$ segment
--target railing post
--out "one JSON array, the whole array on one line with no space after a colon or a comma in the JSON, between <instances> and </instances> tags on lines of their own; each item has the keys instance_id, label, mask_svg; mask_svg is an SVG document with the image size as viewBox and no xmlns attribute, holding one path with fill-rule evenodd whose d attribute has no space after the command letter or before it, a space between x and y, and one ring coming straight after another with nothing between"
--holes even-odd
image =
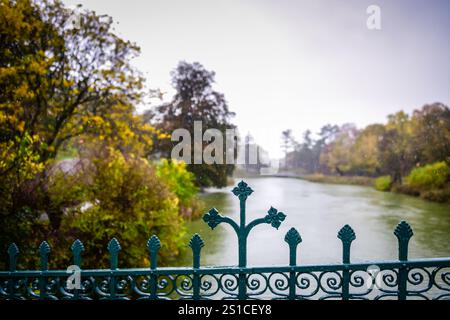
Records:
<instances>
[{"instance_id":1,"label":"railing post","mask_svg":"<svg viewBox=\"0 0 450 320\"><path fill-rule=\"evenodd\" d=\"M408 261L408 246L410 238L413 236L413 232L409 224L405 221L401 221L397 226L394 233L398 240L398 255L400 261ZM408 269L405 264L399 268L398 281L398 300L406 300L407 294L407 285Z\"/></svg>"},{"instance_id":2,"label":"railing post","mask_svg":"<svg viewBox=\"0 0 450 320\"><path fill-rule=\"evenodd\" d=\"M51 250L50 246L49 245L46 241L42 241L39 247L40 259L40 265L41 275L39 278L39 295L40 299L45 299L47 295L46 294L47 279L43 275L44 272L48 270L48 256Z\"/></svg>"},{"instance_id":3,"label":"railing post","mask_svg":"<svg viewBox=\"0 0 450 320\"><path fill-rule=\"evenodd\" d=\"M238 233L238 247L239 259L238 264L241 270L247 266L247 236L245 228L246 226L246 203L247 197L253 193L253 190L245 183L242 181L231 191L239 198L240 208L240 221ZM247 275L240 270L238 277L238 300L247 300Z\"/></svg>"},{"instance_id":4,"label":"railing post","mask_svg":"<svg viewBox=\"0 0 450 320\"><path fill-rule=\"evenodd\" d=\"M147 247L149 252L150 260L150 267L152 271L151 275L150 276L150 298L155 300L158 298L157 293L157 280L158 276L155 273L155 272L157 268L157 258L158 252L161 246L160 240L159 239L156 235L152 235L148 241L147 243Z\"/></svg>"},{"instance_id":5,"label":"railing post","mask_svg":"<svg viewBox=\"0 0 450 320\"><path fill-rule=\"evenodd\" d=\"M295 228L292 228L286 233L284 241L288 243L289 247L289 265L291 268L289 275L289 291L288 300L295 300L296 296L296 277L295 273L294 268L297 264L297 249L298 245L303 241L299 233Z\"/></svg>"},{"instance_id":6,"label":"railing post","mask_svg":"<svg viewBox=\"0 0 450 320\"><path fill-rule=\"evenodd\" d=\"M19 249L15 243L12 243L8 248L7 253L8 251L9 259L9 269L10 273L12 273L16 272L17 264L17 258L19 253ZM16 281L14 277L11 277L8 282L8 291L9 299L15 299L15 287Z\"/></svg>"},{"instance_id":7,"label":"railing post","mask_svg":"<svg viewBox=\"0 0 450 320\"><path fill-rule=\"evenodd\" d=\"M350 264L350 252L351 244L356 238L354 231L349 225L345 225L338 233L338 238L342 241L343 249L343 253L342 258L344 266L344 269L342 273L342 300L348 300L350 296L349 290L350 278L350 272L348 268L348 264Z\"/></svg>"},{"instance_id":8,"label":"railing post","mask_svg":"<svg viewBox=\"0 0 450 320\"><path fill-rule=\"evenodd\" d=\"M247 293L247 277L245 269L247 266L247 238L251 229L260 224L268 224L277 229L286 216L283 212L278 212L278 210L272 207L269 210L267 215L263 218L256 219L247 224L245 219L246 213L246 198L254 192L244 181L238 183L237 187L233 188L232 193L239 198L240 204L240 220L239 225L233 220L227 217L221 216L215 208L213 208L203 216L203 220L213 229L218 225L223 222L227 223L232 226L238 238L239 263L238 284L238 300L245 300L248 298Z\"/></svg>"},{"instance_id":9,"label":"railing post","mask_svg":"<svg viewBox=\"0 0 450 320\"><path fill-rule=\"evenodd\" d=\"M85 250L83 243L78 239L73 242L73 243L71 247L72 255L73 253L73 262L75 266L81 267L81 255ZM76 276L75 281L74 295L74 299L77 300L79 297L80 290L79 287L81 283L81 272L79 269L74 271Z\"/></svg>"},{"instance_id":10,"label":"railing post","mask_svg":"<svg viewBox=\"0 0 450 320\"><path fill-rule=\"evenodd\" d=\"M200 276L198 270L200 267L200 255L202 247L204 247L204 243L201 237L197 234L195 234L191 239L189 243L190 248L191 247L193 254L193 290L193 300L200 300L200 287L201 285L200 280Z\"/></svg>"},{"instance_id":11,"label":"railing post","mask_svg":"<svg viewBox=\"0 0 450 320\"><path fill-rule=\"evenodd\" d=\"M107 248L110 254L110 263L111 275L109 284L110 294L110 299L115 299L116 297L116 279L112 271L117 269L118 267L118 254L121 249L120 243L119 242L116 238L112 238L109 242Z\"/></svg>"}]
</instances>

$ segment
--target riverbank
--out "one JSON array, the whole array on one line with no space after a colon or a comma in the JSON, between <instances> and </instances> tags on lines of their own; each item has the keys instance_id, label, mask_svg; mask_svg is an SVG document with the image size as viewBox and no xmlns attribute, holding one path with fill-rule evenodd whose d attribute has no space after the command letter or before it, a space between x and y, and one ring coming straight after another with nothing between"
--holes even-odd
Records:
<instances>
[{"instance_id":1,"label":"riverbank","mask_svg":"<svg viewBox=\"0 0 450 320\"><path fill-rule=\"evenodd\" d=\"M293 172L282 172L269 176L273 177L292 178L305 180L311 182L332 184L345 185L351 185L368 186L373 187L375 178L359 176L337 176L318 174L300 174Z\"/></svg>"},{"instance_id":2,"label":"riverbank","mask_svg":"<svg viewBox=\"0 0 450 320\"><path fill-rule=\"evenodd\" d=\"M357 176L337 176L318 174L300 174L293 172L282 172L272 176L277 177L281 177L301 179L311 182L332 184L345 185L357 185L361 186L374 187L374 185L376 178ZM386 191L396 193L409 195L410 196L419 197L425 200L433 202L450 204L450 185L444 188L440 189L421 190L417 188L413 188L405 184L400 185L393 185L390 190Z\"/></svg>"},{"instance_id":3,"label":"riverbank","mask_svg":"<svg viewBox=\"0 0 450 320\"><path fill-rule=\"evenodd\" d=\"M307 175L298 176L298 178L306 180L312 182L324 183L335 184L358 185L363 186L373 186L375 179L370 177L356 176L332 176L320 174L313 174Z\"/></svg>"}]
</instances>

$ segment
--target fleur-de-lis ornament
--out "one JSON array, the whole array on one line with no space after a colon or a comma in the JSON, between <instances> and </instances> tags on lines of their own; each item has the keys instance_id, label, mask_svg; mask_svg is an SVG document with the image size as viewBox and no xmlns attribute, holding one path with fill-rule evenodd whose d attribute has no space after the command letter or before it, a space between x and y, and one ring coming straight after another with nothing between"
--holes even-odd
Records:
<instances>
[{"instance_id":1,"label":"fleur-de-lis ornament","mask_svg":"<svg viewBox=\"0 0 450 320\"><path fill-rule=\"evenodd\" d=\"M244 181L240 181L236 187L232 189L233 194L237 196L241 200L246 200L248 196L252 194L253 192L253 191Z\"/></svg>"},{"instance_id":2,"label":"fleur-de-lis ornament","mask_svg":"<svg viewBox=\"0 0 450 320\"><path fill-rule=\"evenodd\" d=\"M203 220L207 223L210 228L213 229L222 222L222 216L221 216L216 208L211 208L213 209L210 209L208 213L207 213L203 216Z\"/></svg>"},{"instance_id":3,"label":"fleur-de-lis ornament","mask_svg":"<svg viewBox=\"0 0 450 320\"><path fill-rule=\"evenodd\" d=\"M285 220L286 216L283 212L280 212L276 209L272 207L268 210L268 215L264 218L266 222L267 223L271 224L274 228L278 229L281 224L281 222Z\"/></svg>"}]
</instances>

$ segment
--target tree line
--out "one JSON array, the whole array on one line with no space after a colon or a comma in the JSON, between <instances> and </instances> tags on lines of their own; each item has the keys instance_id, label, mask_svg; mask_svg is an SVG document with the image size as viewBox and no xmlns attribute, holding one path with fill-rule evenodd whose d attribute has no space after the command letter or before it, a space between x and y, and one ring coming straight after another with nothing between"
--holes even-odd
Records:
<instances>
[{"instance_id":1,"label":"tree line","mask_svg":"<svg viewBox=\"0 0 450 320\"><path fill-rule=\"evenodd\" d=\"M389 176L389 186L400 186L408 183L405 179L416 169L436 163L441 163L439 172L434 172L435 177L442 173L446 178L442 186L448 185L448 165L450 161L450 112L449 107L439 102L425 105L409 114L402 111L389 115L385 124L371 124L359 130L354 124L334 125L330 124L323 126L314 139L311 131L305 131L300 142L294 137L291 130L282 131L283 148L285 152L285 168L292 169L298 169L305 174L320 173L328 175L349 176L363 176L372 177Z\"/></svg>"}]
</instances>

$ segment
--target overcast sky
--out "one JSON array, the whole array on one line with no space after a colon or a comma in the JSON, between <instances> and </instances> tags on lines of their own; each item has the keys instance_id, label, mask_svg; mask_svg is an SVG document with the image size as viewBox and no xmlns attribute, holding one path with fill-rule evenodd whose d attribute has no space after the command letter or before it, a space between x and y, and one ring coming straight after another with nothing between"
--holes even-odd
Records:
<instances>
[{"instance_id":1,"label":"overcast sky","mask_svg":"<svg viewBox=\"0 0 450 320\"><path fill-rule=\"evenodd\" d=\"M388 114L402 109L409 112L425 104L437 101L450 104L450 0L399 0L393 1L339 0L274 0L270 1L254 0L225 1L201 0L122 1L116 0L64 0L69 5L81 3L84 7L115 18L117 34L140 45L143 54L134 62L147 77L149 86L167 91L170 99L170 73L180 60L201 62L207 69L216 71L217 89L225 94L232 111L236 112L235 122L243 134L250 132L260 144L274 156L280 156L281 130L292 129L298 138L305 129L316 131L324 124L353 122L359 127L375 122L384 122ZM367 7L374 4L381 8L381 30L370 30L366 27Z\"/></svg>"}]
</instances>

